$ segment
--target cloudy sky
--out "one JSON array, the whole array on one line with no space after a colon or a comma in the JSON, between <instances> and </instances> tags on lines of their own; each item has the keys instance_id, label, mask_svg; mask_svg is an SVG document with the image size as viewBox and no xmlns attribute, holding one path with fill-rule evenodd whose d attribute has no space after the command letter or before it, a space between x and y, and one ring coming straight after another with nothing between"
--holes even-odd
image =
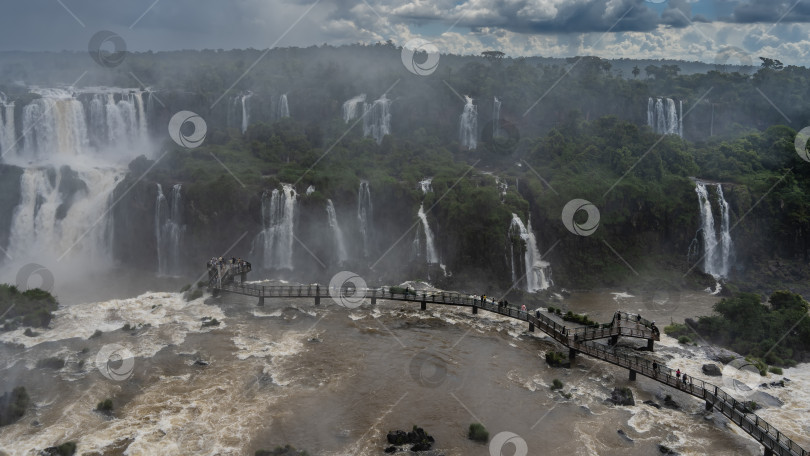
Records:
<instances>
[{"instance_id":1,"label":"cloudy sky","mask_svg":"<svg viewBox=\"0 0 810 456\"><path fill-rule=\"evenodd\" d=\"M769 56L790 64L807 66L810 61L810 0L309 0L12 0L0 17L0 51L17 50L37 51L86 50L91 36L101 30L109 30L123 37L129 50L221 49L350 44L391 40L400 45L416 37L433 42L443 52L470 54L493 48L513 56L529 55L552 56L596 55L611 58L656 58L717 61L719 52L730 47L739 49L727 63L736 63L744 52L752 57Z\"/></svg>"}]
</instances>

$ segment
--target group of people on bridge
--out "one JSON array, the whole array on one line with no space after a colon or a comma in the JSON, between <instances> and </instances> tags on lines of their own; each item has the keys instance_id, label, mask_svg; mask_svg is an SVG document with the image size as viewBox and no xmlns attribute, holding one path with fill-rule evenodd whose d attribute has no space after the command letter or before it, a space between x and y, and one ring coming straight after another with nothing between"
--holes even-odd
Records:
<instances>
[{"instance_id":1,"label":"group of people on bridge","mask_svg":"<svg viewBox=\"0 0 810 456\"><path fill-rule=\"evenodd\" d=\"M221 257L213 257L207 261L207 266L209 277L209 283L213 284L216 283L217 287L221 287L222 283L222 279L230 273L234 274L247 268L249 269L251 265L250 263L240 258L233 257L229 259Z\"/></svg>"}]
</instances>

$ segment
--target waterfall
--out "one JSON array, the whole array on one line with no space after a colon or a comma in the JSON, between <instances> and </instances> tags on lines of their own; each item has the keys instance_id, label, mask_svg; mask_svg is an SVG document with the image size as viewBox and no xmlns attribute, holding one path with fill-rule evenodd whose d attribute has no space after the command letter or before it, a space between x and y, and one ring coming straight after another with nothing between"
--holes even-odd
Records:
<instances>
[{"instance_id":1,"label":"waterfall","mask_svg":"<svg viewBox=\"0 0 810 456\"><path fill-rule=\"evenodd\" d=\"M342 231L338 223L335 209L332 200L328 198L326 209L328 216L328 222L334 238L335 248L335 253L339 264L344 264L348 261L348 256Z\"/></svg>"},{"instance_id":2,"label":"waterfall","mask_svg":"<svg viewBox=\"0 0 810 456\"><path fill-rule=\"evenodd\" d=\"M112 260L111 250L112 234L111 218L107 216L112 200L112 192L118 181L124 174L124 170L96 167L75 171L66 166L60 168L44 167L26 167L20 179L20 200L13 212L8 245L8 256L19 262L41 261L55 267L56 262L72 259L80 261L86 273L88 261L94 266L108 266Z\"/></svg>"},{"instance_id":3,"label":"waterfall","mask_svg":"<svg viewBox=\"0 0 810 456\"><path fill-rule=\"evenodd\" d=\"M240 97L241 103L241 131L243 135L246 131L249 124L250 118L248 106L248 100L252 97L252 93L248 92L248 93ZM288 110L286 115L289 116ZM286 103L286 97L285 99L285 105Z\"/></svg>"},{"instance_id":4,"label":"waterfall","mask_svg":"<svg viewBox=\"0 0 810 456\"><path fill-rule=\"evenodd\" d=\"M158 264L158 275L163 276L178 275L181 264L181 239L185 228L182 224L182 212L181 183L173 186L170 202L165 198L161 185L157 184L157 196L155 216L155 229Z\"/></svg>"},{"instance_id":5,"label":"waterfall","mask_svg":"<svg viewBox=\"0 0 810 456\"><path fill-rule=\"evenodd\" d=\"M427 263L432 264L439 263L438 255L435 246L433 234L431 230L422 204L421 203L417 215L422 224L422 231L424 232L425 240L425 256ZM415 246L416 244L418 249L419 231L417 231ZM417 251L421 254L421 250Z\"/></svg>"},{"instance_id":6,"label":"waterfall","mask_svg":"<svg viewBox=\"0 0 810 456\"><path fill-rule=\"evenodd\" d=\"M344 122L348 123L351 120L357 117L359 113L358 110L358 106L362 106L366 99L366 94L361 94L348 100L344 103L342 107L343 115Z\"/></svg>"},{"instance_id":7,"label":"waterfall","mask_svg":"<svg viewBox=\"0 0 810 456\"><path fill-rule=\"evenodd\" d=\"M290 113L288 104L287 93L280 95L279 101L278 114L278 118L290 117Z\"/></svg>"},{"instance_id":8,"label":"waterfall","mask_svg":"<svg viewBox=\"0 0 810 456\"><path fill-rule=\"evenodd\" d=\"M425 195L428 193L433 191L432 186L432 178L426 178L419 182L419 186L421 190Z\"/></svg>"},{"instance_id":9,"label":"waterfall","mask_svg":"<svg viewBox=\"0 0 810 456\"><path fill-rule=\"evenodd\" d=\"M728 277L733 259L733 244L730 232L730 214L728 202L725 200L721 184L708 184L701 182L696 182L696 192L698 196L701 222L700 232L702 236L703 271L717 278L724 278ZM711 197L707 185L711 186L716 188L716 204L719 209L720 223L720 232L717 232Z\"/></svg>"},{"instance_id":10,"label":"waterfall","mask_svg":"<svg viewBox=\"0 0 810 456\"><path fill-rule=\"evenodd\" d=\"M648 97L647 116L647 123L657 134L674 134L682 137L683 133L683 125L682 102L680 100L677 108L675 101L670 98L659 98L655 99Z\"/></svg>"},{"instance_id":11,"label":"waterfall","mask_svg":"<svg viewBox=\"0 0 810 456\"><path fill-rule=\"evenodd\" d=\"M462 147L469 150L475 149L477 146L477 108L473 103L473 99L468 96L465 96L466 103L460 118L460 123L459 136Z\"/></svg>"},{"instance_id":12,"label":"waterfall","mask_svg":"<svg viewBox=\"0 0 810 456\"><path fill-rule=\"evenodd\" d=\"M14 102L8 103L8 105L3 98L2 105L3 109L0 113L0 157L4 156L15 148L16 138L16 133L14 115L14 110L15 106Z\"/></svg>"},{"instance_id":13,"label":"waterfall","mask_svg":"<svg viewBox=\"0 0 810 456\"><path fill-rule=\"evenodd\" d=\"M0 147L4 153L3 161L21 166L23 170L20 180L20 199L12 212L0 215L11 220L7 255L1 258L4 272L36 260L67 279L96 270L104 270L112 265L113 220L110 213L113 192L127 172L126 164L131 157L152 152L144 149L148 133L143 95L140 90L103 88L81 89L31 88L31 92L39 96L20 106L20 100L16 102L20 140L15 148L14 102L4 103L0 110Z\"/></svg>"},{"instance_id":14,"label":"waterfall","mask_svg":"<svg viewBox=\"0 0 810 456\"><path fill-rule=\"evenodd\" d=\"M34 100L23 108L22 124L25 147L21 154L26 161L47 161L53 158L69 159L77 156L83 151L87 150L89 143L87 133L87 128L82 104L74 98L67 96L65 97L45 97Z\"/></svg>"},{"instance_id":15,"label":"waterfall","mask_svg":"<svg viewBox=\"0 0 810 456\"><path fill-rule=\"evenodd\" d=\"M494 97L493 106L493 129L492 134L493 138L498 138L500 131L500 114L502 102L496 97Z\"/></svg>"},{"instance_id":16,"label":"waterfall","mask_svg":"<svg viewBox=\"0 0 810 456\"><path fill-rule=\"evenodd\" d=\"M370 255L371 239L371 234L373 215L373 210L370 192L370 187L368 181L361 181L358 191L357 209L358 223L360 233L363 247L363 254L366 258Z\"/></svg>"},{"instance_id":17,"label":"waterfall","mask_svg":"<svg viewBox=\"0 0 810 456\"><path fill-rule=\"evenodd\" d=\"M364 136L370 136L374 138L378 144L382 142L383 137L391 133L390 126L390 99L389 101L384 93L381 98L376 100L372 104L364 103L364 118L363 120Z\"/></svg>"},{"instance_id":18,"label":"waterfall","mask_svg":"<svg viewBox=\"0 0 810 456\"><path fill-rule=\"evenodd\" d=\"M552 283L550 276L550 264L542 259L538 249L535 236L531 228L531 222L529 221L528 229L517 215L513 213L509 231L511 250L512 273L513 281L517 281L517 273L515 269L516 264L514 258L514 246L516 242L520 248L524 253L524 270L526 281L526 291L530 292L534 292L547 289Z\"/></svg>"},{"instance_id":19,"label":"waterfall","mask_svg":"<svg viewBox=\"0 0 810 456\"><path fill-rule=\"evenodd\" d=\"M262 196L261 212L263 229L254 240L251 253L256 252L261 255L263 267L267 269L293 269L294 215L297 194L291 184L283 184L281 191L275 189L269 193L265 191Z\"/></svg>"}]
</instances>

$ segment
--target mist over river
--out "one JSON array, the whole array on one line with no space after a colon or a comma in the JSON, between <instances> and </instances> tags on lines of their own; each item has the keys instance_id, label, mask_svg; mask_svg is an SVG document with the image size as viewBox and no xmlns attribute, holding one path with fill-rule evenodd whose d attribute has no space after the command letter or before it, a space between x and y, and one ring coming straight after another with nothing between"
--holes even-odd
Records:
<instances>
[{"instance_id":1,"label":"mist over river","mask_svg":"<svg viewBox=\"0 0 810 456\"><path fill-rule=\"evenodd\" d=\"M530 455L657 455L659 443L685 455L759 455L761 447L718 413L707 413L700 401L644 377L630 383L625 370L580 354L571 369L548 367L544 352L561 348L540 332L529 333L524 323L483 311L473 316L468 309L430 305L426 312L411 304L383 300L351 310L324 299L319 307L309 300L269 299L259 308L255 298L227 295L185 301L179 292L146 292L136 297L96 302L78 302L59 308L49 328L30 338L21 329L0 334L0 375L4 385L25 384L34 404L20 421L0 429L0 452L10 455L37 455L39 450L66 441L76 441L78 454L242 455L289 444L315 455L382 455L387 431L419 425L435 437L438 454L453 456L490 454L488 446L467 440L467 425L481 421L493 435L511 431L526 441ZM766 390L784 402L782 407L760 409L759 414L799 443L809 445L810 369L804 364L784 372L786 387ZM607 321L617 308L664 320L638 298L617 290L573 294L560 303L573 311L586 310L598 321ZM700 366L708 360L702 348L681 346L664 334L652 356L701 379ZM101 348L116 343L135 356L130 375L118 381L105 377L100 370L108 360L97 358ZM718 297L700 292L680 295L680 307L666 314L676 320L707 312ZM614 387L630 386L635 396L636 406L614 406L604 402ZM37 367L37 360L58 356L68 362L59 370ZM641 403L648 399L660 404L669 393L682 409L656 408ZM115 408L110 416L93 410L97 402L112 397ZM570 400L549 388L555 378L561 380ZM621 339L619 350L633 350L634 342ZM216 318L219 326L202 327L206 318Z\"/></svg>"}]
</instances>

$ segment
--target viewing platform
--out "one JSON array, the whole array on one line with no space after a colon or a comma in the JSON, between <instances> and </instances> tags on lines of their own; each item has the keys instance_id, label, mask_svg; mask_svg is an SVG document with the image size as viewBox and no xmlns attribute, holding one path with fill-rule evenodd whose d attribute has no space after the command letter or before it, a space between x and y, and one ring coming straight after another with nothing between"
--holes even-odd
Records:
<instances>
[{"instance_id":1,"label":"viewing platform","mask_svg":"<svg viewBox=\"0 0 810 456\"><path fill-rule=\"evenodd\" d=\"M596 326L571 326L561 323L537 310L533 313L472 295L453 292L419 292L398 287L379 287L353 290L357 296L362 296L375 306L378 299L419 303L421 310L426 310L428 304L451 305L471 308L474 315L480 309L528 322L528 331L533 332L539 329L569 350L569 359L573 362L578 352L629 370L629 380L635 381L639 374L703 400L707 411L715 408L763 446L765 456L810 456L809 452L751 411L745 403L737 400L716 385L691 377L688 383L681 381L670 368L659 365L655 370L651 360L640 356L617 354L614 349L619 337L629 337L647 340L647 349L652 351L654 342L660 340L660 333L654 323L636 314L617 311L610 323ZM265 305L265 299L272 298L295 299L299 298L312 299L316 305L321 305L321 299L339 295L344 290L330 290L328 286L318 284L302 285L254 285L245 283L246 274L251 270L250 263L241 266L235 265L222 272L221 281L216 277L209 279L209 286L214 295L224 292L257 297L259 306ZM597 343L597 339L610 339L609 345ZM240 282L234 280L238 274Z\"/></svg>"}]
</instances>

